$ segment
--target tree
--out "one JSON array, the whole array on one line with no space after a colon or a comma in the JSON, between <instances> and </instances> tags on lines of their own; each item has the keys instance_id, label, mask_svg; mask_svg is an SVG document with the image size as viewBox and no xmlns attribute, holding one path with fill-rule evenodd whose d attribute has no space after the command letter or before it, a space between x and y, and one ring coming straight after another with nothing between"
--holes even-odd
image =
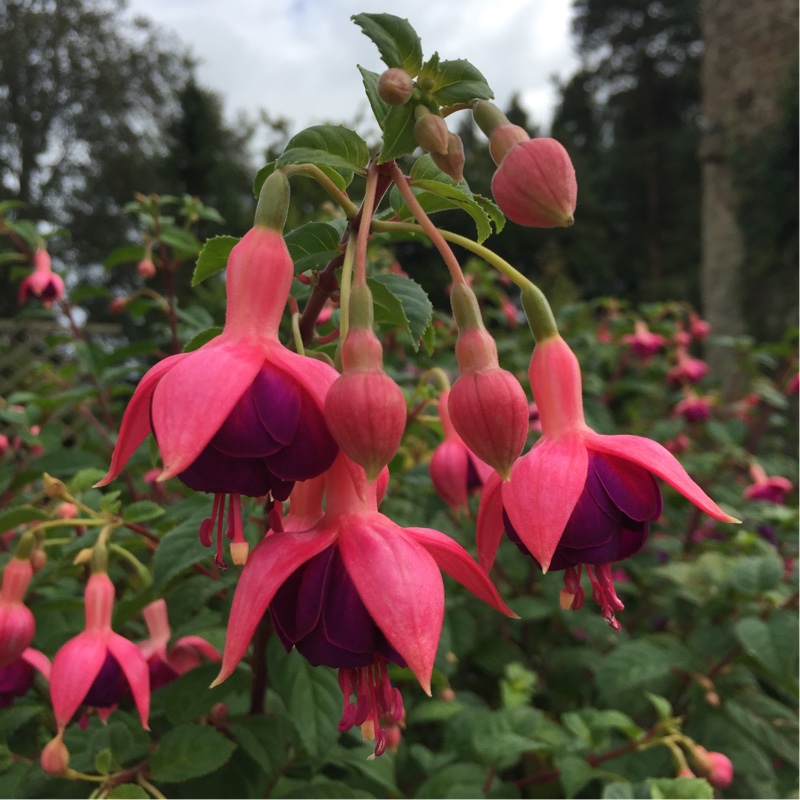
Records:
<instances>
[{"instance_id":1,"label":"tree","mask_svg":"<svg viewBox=\"0 0 800 800\"><path fill-rule=\"evenodd\" d=\"M114 0L11 0L0 6L0 199L19 199L28 205L24 215L66 226L72 234L72 245L58 244L59 255L75 264L80 251L82 264L97 262L118 242L125 222L110 222L135 189L149 190L157 184L160 160L163 155L162 120L173 117L178 108L177 95L191 69L181 45L144 20L126 18L124 1ZM1 294L7 313L12 294L5 285Z\"/></svg>"}]
</instances>

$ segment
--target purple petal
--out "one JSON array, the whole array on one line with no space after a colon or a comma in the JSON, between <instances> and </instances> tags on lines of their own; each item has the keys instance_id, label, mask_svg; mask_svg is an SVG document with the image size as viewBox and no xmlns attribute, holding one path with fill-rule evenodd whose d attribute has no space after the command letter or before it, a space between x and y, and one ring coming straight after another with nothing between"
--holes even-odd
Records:
<instances>
[{"instance_id":1,"label":"purple petal","mask_svg":"<svg viewBox=\"0 0 800 800\"><path fill-rule=\"evenodd\" d=\"M219 451L235 457L261 457L272 454L280 449L283 443L274 438L267 430L261 420L256 401L256 392L252 385L240 398L220 428L211 440L211 444Z\"/></svg>"},{"instance_id":2,"label":"purple petal","mask_svg":"<svg viewBox=\"0 0 800 800\"><path fill-rule=\"evenodd\" d=\"M118 704L129 691L129 688L121 668L115 657L109 651L97 676L94 680L83 700L84 704L100 708L108 708Z\"/></svg>"},{"instance_id":3,"label":"purple petal","mask_svg":"<svg viewBox=\"0 0 800 800\"><path fill-rule=\"evenodd\" d=\"M657 519L661 515L662 503L660 490L652 474L646 469L630 461L614 456L589 451L592 470L597 476L614 504L628 517L634 520L641 521Z\"/></svg>"},{"instance_id":4,"label":"purple petal","mask_svg":"<svg viewBox=\"0 0 800 800\"><path fill-rule=\"evenodd\" d=\"M232 493L255 497L267 494L272 487L273 479L263 460L259 458L235 458L221 452L209 444L188 468L177 475L192 490L213 493Z\"/></svg>"},{"instance_id":5,"label":"purple petal","mask_svg":"<svg viewBox=\"0 0 800 800\"><path fill-rule=\"evenodd\" d=\"M301 409L302 403L301 390L297 383L279 367L267 361L256 376L252 386L256 407L262 424L270 436L285 446L292 441L301 422Z\"/></svg>"}]
</instances>

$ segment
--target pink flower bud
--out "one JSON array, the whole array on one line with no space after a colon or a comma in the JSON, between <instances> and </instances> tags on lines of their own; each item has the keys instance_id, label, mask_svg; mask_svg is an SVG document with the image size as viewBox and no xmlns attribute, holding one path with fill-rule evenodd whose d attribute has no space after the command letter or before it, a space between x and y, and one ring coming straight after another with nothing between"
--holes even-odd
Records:
<instances>
[{"instance_id":1,"label":"pink flower bud","mask_svg":"<svg viewBox=\"0 0 800 800\"><path fill-rule=\"evenodd\" d=\"M33 574L33 569L28 557L22 558L14 557L7 563L3 572L2 589L0 596L0 668L5 667L17 660L31 643L36 629L33 614L22 602L25 592Z\"/></svg>"},{"instance_id":2,"label":"pink flower bud","mask_svg":"<svg viewBox=\"0 0 800 800\"><path fill-rule=\"evenodd\" d=\"M574 221L573 216L577 201L577 184L573 165L564 147L552 138L536 138L523 141L510 149L496 171L492 181L492 192L499 207L508 218L519 224L534 227L570 227Z\"/></svg>"},{"instance_id":3,"label":"pink flower bud","mask_svg":"<svg viewBox=\"0 0 800 800\"><path fill-rule=\"evenodd\" d=\"M7 436L3 434L0 434L0 458L9 450L10 446L10 442Z\"/></svg>"},{"instance_id":4,"label":"pink flower bud","mask_svg":"<svg viewBox=\"0 0 800 800\"><path fill-rule=\"evenodd\" d=\"M677 416L681 416L688 422L702 422L708 420L711 414L711 408L714 403L714 398L708 395L700 396L688 389L683 399L676 406L673 413Z\"/></svg>"},{"instance_id":5,"label":"pink flower bud","mask_svg":"<svg viewBox=\"0 0 800 800\"><path fill-rule=\"evenodd\" d=\"M156 272L156 268L154 263L151 258L144 258L138 263L137 268L139 275L146 280L155 276Z\"/></svg>"},{"instance_id":6,"label":"pink flower bud","mask_svg":"<svg viewBox=\"0 0 800 800\"><path fill-rule=\"evenodd\" d=\"M463 182L463 169L465 162L463 143L459 136L449 132L446 151L444 154L432 151L430 154L432 159L437 166L457 183Z\"/></svg>"},{"instance_id":7,"label":"pink flower bud","mask_svg":"<svg viewBox=\"0 0 800 800\"><path fill-rule=\"evenodd\" d=\"M446 155L448 151L449 139L449 131L443 118L428 111L421 106L417 113L417 119L414 125L414 136L418 144L431 154L436 153Z\"/></svg>"},{"instance_id":8,"label":"pink flower bud","mask_svg":"<svg viewBox=\"0 0 800 800\"><path fill-rule=\"evenodd\" d=\"M374 332L367 328L351 328L342 345L342 360L344 371L328 390L325 403L325 418L329 429L335 440L348 456L365 469L369 480L375 480L395 454L405 429L407 415L405 399L400 388L382 369L382 347Z\"/></svg>"},{"instance_id":9,"label":"pink flower bud","mask_svg":"<svg viewBox=\"0 0 800 800\"><path fill-rule=\"evenodd\" d=\"M69 519L77 517L78 509L76 504L68 502L62 502L57 509L57 516L61 519Z\"/></svg>"},{"instance_id":10,"label":"pink flower bud","mask_svg":"<svg viewBox=\"0 0 800 800\"><path fill-rule=\"evenodd\" d=\"M517 379L509 372L498 367L496 343L484 328L468 328L459 335L456 350L461 374L450 391L448 408L454 428L470 450L505 477L522 451L527 436L529 423L527 398Z\"/></svg>"},{"instance_id":11,"label":"pink flower bud","mask_svg":"<svg viewBox=\"0 0 800 800\"><path fill-rule=\"evenodd\" d=\"M413 82L411 77L402 68L390 68L380 75L377 86L377 91L380 98L390 105L403 105L410 99L413 91Z\"/></svg>"},{"instance_id":12,"label":"pink flower bud","mask_svg":"<svg viewBox=\"0 0 800 800\"><path fill-rule=\"evenodd\" d=\"M697 745L695 754L700 774L707 779L710 784L716 788L725 788L732 782L734 771L732 763L730 759L722 753L713 751L708 751Z\"/></svg>"},{"instance_id":13,"label":"pink flower bud","mask_svg":"<svg viewBox=\"0 0 800 800\"><path fill-rule=\"evenodd\" d=\"M42 752L40 758L42 769L47 773L54 776L60 776L67 772L69 764L69 752L62 740L63 732L59 732L45 747Z\"/></svg>"},{"instance_id":14,"label":"pink flower bud","mask_svg":"<svg viewBox=\"0 0 800 800\"><path fill-rule=\"evenodd\" d=\"M111 301L110 305L110 309L111 313L116 314L123 313L127 306L129 302L129 298L125 297L116 297Z\"/></svg>"}]
</instances>

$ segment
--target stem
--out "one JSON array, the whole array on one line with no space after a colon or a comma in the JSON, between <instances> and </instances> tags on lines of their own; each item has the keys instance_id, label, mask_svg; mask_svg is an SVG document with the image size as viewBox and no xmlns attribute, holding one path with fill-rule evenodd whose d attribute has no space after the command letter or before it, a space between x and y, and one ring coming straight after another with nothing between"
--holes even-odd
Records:
<instances>
[{"instance_id":1,"label":"stem","mask_svg":"<svg viewBox=\"0 0 800 800\"><path fill-rule=\"evenodd\" d=\"M305 351L300 330L300 315L298 305L294 296L289 296L289 302L291 317L291 323L293 338L296 350L301 355L305 355Z\"/></svg>"},{"instance_id":2,"label":"stem","mask_svg":"<svg viewBox=\"0 0 800 800\"><path fill-rule=\"evenodd\" d=\"M148 792L155 798L158 800L166 800L166 796L163 794L140 773L137 776L137 782Z\"/></svg>"},{"instance_id":3,"label":"stem","mask_svg":"<svg viewBox=\"0 0 800 800\"><path fill-rule=\"evenodd\" d=\"M272 631L270 616L265 614L257 625L253 640L253 658L252 662L253 678L251 689L250 715L263 715L265 708L265 703L268 684L267 644Z\"/></svg>"},{"instance_id":4,"label":"stem","mask_svg":"<svg viewBox=\"0 0 800 800\"><path fill-rule=\"evenodd\" d=\"M342 274L340 288L340 321L339 338L342 342L346 336L349 329L349 320L350 292L354 269L354 262L357 257L357 235L351 230L348 240L342 264Z\"/></svg>"},{"instance_id":5,"label":"stem","mask_svg":"<svg viewBox=\"0 0 800 800\"><path fill-rule=\"evenodd\" d=\"M345 193L341 191L325 172L322 171L318 166L311 164L292 164L281 167L282 170L287 177L298 175L309 177L317 181L322 187L343 209L348 219L355 217L358 212L358 207L349 199Z\"/></svg>"},{"instance_id":6,"label":"stem","mask_svg":"<svg viewBox=\"0 0 800 800\"><path fill-rule=\"evenodd\" d=\"M111 543L108 546L110 550L129 562L141 580L145 588L149 588L153 583L153 579L149 571L138 558L135 557L131 552L117 544Z\"/></svg>"},{"instance_id":7,"label":"stem","mask_svg":"<svg viewBox=\"0 0 800 800\"><path fill-rule=\"evenodd\" d=\"M444 236L429 218L416 198L411 187L399 167L395 163L391 169L390 174L404 201L418 222L423 231L439 251L449 271L454 283L465 283L465 279L460 266L452 250L446 242Z\"/></svg>"},{"instance_id":8,"label":"stem","mask_svg":"<svg viewBox=\"0 0 800 800\"><path fill-rule=\"evenodd\" d=\"M353 266L354 274L354 281L356 285L366 285L366 273L367 251L371 220L374 212L378 173L376 165L372 161L368 170L364 197L362 203L360 223L358 227L355 257Z\"/></svg>"}]
</instances>

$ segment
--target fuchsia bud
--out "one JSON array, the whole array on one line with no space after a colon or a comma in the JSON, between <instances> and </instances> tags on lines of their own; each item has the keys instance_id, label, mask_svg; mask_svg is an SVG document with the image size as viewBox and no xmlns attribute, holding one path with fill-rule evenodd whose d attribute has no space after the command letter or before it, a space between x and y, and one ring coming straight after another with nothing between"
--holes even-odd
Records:
<instances>
[{"instance_id":1,"label":"fuchsia bud","mask_svg":"<svg viewBox=\"0 0 800 800\"><path fill-rule=\"evenodd\" d=\"M445 122L441 116L432 113L424 106L420 105L415 109L416 119L414 126L414 136L418 144L431 154L436 153L443 155L448 154L449 138L449 131Z\"/></svg>"},{"instance_id":2,"label":"fuchsia bud","mask_svg":"<svg viewBox=\"0 0 800 800\"><path fill-rule=\"evenodd\" d=\"M380 75L377 85L377 91L380 98L385 102L391 105L403 105L410 99L413 91L413 81L406 71L400 68L390 68Z\"/></svg>"},{"instance_id":3,"label":"fuchsia bud","mask_svg":"<svg viewBox=\"0 0 800 800\"><path fill-rule=\"evenodd\" d=\"M490 152L495 163L499 165L512 148L519 144L530 141L530 137L523 127L511 124L504 124L497 127L492 133L490 137Z\"/></svg>"},{"instance_id":4,"label":"fuchsia bud","mask_svg":"<svg viewBox=\"0 0 800 800\"><path fill-rule=\"evenodd\" d=\"M382 370L382 345L372 330L372 296L367 286L353 286L351 297L351 312L355 312L359 327L351 327L342 345L343 372L330 388L325 399L325 417L329 430L338 444L351 459L363 467L370 481L375 480L383 469L394 456L404 433L407 415L405 399L399 386Z\"/></svg>"},{"instance_id":5,"label":"fuchsia bud","mask_svg":"<svg viewBox=\"0 0 800 800\"><path fill-rule=\"evenodd\" d=\"M500 164L492 180L492 190L495 201L506 216L518 224L533 227L570 227L574 221L574 213L577 201L577 185L574 168L567 152L559 142L550 138L536 138L521 142L510 149Z\"/></svg>"},{"instance_id":6,"label":"fuchsia bud","mask_svg":"<svg viewBox=\"0 0 800 800\"><path fill-rule=\"evenodd\" d=\"M716 788L725 788L732 782L734 770L731 760L721 752L709 751L698 745L695 749L694 756L698 772L701 776L706 778L711 785Z\"/></svg>"},{"instance_id":7,"label":"fuchsia bud","mask_svg":"<svg viewBox=\"0 0 800 800\"><path fill-rule=\"evenodd\" d=\"M70 758L69 752L63 741L63 732L60 731L45 747L42 752L40 757L40 761L42 768L47 774L55 776L62 776L67 772Z\"/></svg>"},{"instance_id":8,"label":"fuchsia bud","mask_svg":"<svg viewBox=\"0 0 800 800\"><path fill-rule=\"evenodd\" d=\"M151 258L144 258L138 263L137 268L139 275L146 280L155 276L156 272L156 268L154 263Z\"/></svg>"},{"instance_id":9,"label":"fuchsia bud","mask_svg":"<svg viewBox=\"0 0 800 800\"><path fill-rule=\"evenodd\" d=\"M448 134L446 151L444 154L432 151L430 154L432 159L437 166L457 183L463 182L463 169L465 162L465 157L463 143L459 136L453 133Z\"/></svg>"},{"instance_id":10,"label":"fuchsia bud","mask_svg":"<svg viewBox=\"0 0 800 800\"><path fill-rule=\"evenodd\" d=\"M3 434L0 434L0 458L9 450L10 446L10 442L7 436Z\"/></svg>"},{"instance_id":11,"label":"fuchsia bud","mask_svg":"<svg viewBox=\"0 0 800 800\"><path fill-rule=\"evenodd\" d=\"M60 519L69 519L77 517L78 508L76 504L68 502L63 502L58 506L57 515Z\"/></svg>"},{"instance_id":12,"label":"fuchsia bud","mask_svg":"<svg viewBox=\"0 0 800 800\"><path fill-rule=\"evenodd\" d=\"M456 346L460 375L451 390L447 406L454 428L470 450L495 469L505 478L524 447L529 423L527 398L517 379L509 372L499 367L496 344L482 324L475 294L464 283L453 286L451 301L459 328L459 336Z\"/></svg>"},{"instance_id":13,"label":"fuchsia bud","mask_svg":"<svg viewBox=\"0 0 800 800\"><path fill-rule=\"evenodd\" d=\"M15 556L7 563L3 572L2 589L0 596L0 668L4 668L16 661L29 646L34 636L35 626L33 614L22 601L34 571L29 558L30 550L23 557Z\"/></svg>"}]
</instances>

